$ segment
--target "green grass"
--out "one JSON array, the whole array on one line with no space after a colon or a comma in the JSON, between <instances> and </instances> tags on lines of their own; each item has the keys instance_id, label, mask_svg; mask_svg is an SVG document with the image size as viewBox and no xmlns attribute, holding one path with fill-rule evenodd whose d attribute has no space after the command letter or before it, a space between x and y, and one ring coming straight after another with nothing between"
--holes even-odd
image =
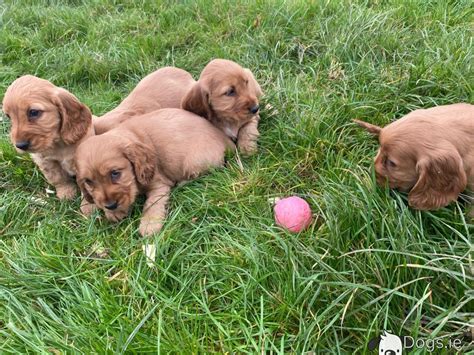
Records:
<instances>
[{"instance_id":1,"label":"green grass","mask_svg":"<svg viewBox=\"0 0 474 355\"><path fill-rule=\"evenodd\" d=\"M0 353L107 353L184 352L365 353L368 340L385 329L417 338L460 338L474 319L473 223L466 220L462 202L432 213L409 210L405 195L376 187L371 165L378 143L350 122L357 117L383 126L415 108L465 101L474 103L473 5L471 1L315 1L199 2L198 1L31 1L7 1L2 8L0 96L17 76L34 73L72 91L99 116L118 104L143 76L161 66L174 65L197 75L211 58L230 58L253 70L265 93L262 115L260 149L256 156L242 160L243 172L234 157L227 168L218 170L173 191L168 221L160 234L146 242L137 234L141 200L129 218L114 226L97 216L89 221L78 215L79 200L63 203L46 193L47 184L28 156L17 156L8 140L9 123L0 121ZM306 197L318 220L300 236L286 233L275 227L269 199L291 194ZM156 265L150 269L140 248L145 242L157 244ZM473 347L464 337L464 353Z\"/></svg>"}]
</instances>

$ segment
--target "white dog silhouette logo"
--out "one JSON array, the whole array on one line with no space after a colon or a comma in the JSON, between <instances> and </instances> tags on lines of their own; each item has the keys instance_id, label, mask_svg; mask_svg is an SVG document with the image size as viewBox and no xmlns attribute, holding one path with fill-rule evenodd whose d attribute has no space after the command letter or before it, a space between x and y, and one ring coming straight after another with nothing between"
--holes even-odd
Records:
<instances>
[{"instance_id":1,"label":"white dog silhouette logo","mask_svg":"<svg viewBox=\"0 0 474 355\"><path fill-rule=\"evenodd\" d=\"M378 344L379 354L382 355L402 355L403 345L402 338L396 335L389 333L391 332L384 331L383 334L375 338L371 339L368 345L368 350L374 350Z\"/></svg>"}]
</instances>

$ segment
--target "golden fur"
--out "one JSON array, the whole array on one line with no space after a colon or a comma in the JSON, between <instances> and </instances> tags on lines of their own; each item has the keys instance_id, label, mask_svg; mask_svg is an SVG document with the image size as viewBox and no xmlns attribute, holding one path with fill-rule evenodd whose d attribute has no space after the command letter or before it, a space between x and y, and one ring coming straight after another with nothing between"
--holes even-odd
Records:
<instances>
[{"instance_id":1,"label":"golden fur","mask_svg":"<svg viewBox=\"0 0 474 355\"><path fill-rule=\"evenodd\" d=\"M130 118L135 117L163 108L180 108L181 100L190 89L194 83L192 76L187 72L178 68L169 67L159 69L143 78L125 99L114 109L95 120L94 123L96 134L101 134L115 127L124 121Z\"/></svg>"},{"instance_id":2,"label":"golden fur","mask_svg":"<svg viewBox=\"0 0 474 355\"><path fill-rule=\"evenodd\" d=\"M66 90L55 86L48 81L31 75L26 75L14 81L6 91L3 102L3 110L12 122L11 138L13 145L29 142L28 148L23 150L16 148L20 152L28 151L45 176L49 183L56 188L57 196L61 199L72 199L76 193L75 181L71 178L76 174L73 159L77 144L86 137L96 134L101 134L113 128L128 118L136 117L163 107L180 107L182 99L194 83L191 75L183 70L171 67L164 67L146 76L116 108L101 117L92 117L89 108L78 100L75 96ZM37 110L41 114L33 119L27 115L30 109ZM82 203L83 213L91 213L86 204Z\"/></svg>"},{"instance_id":3,"label":"golden fur","mask_svg":"<svg viewBox=\"0 0 474 355\"><path fill-rule=\"evenodd\" d=\"M460 193L466 189L474 191L474 105L461 103L425 109L416 110L383 128L360 121L355 122L379 138L380 148L375 159L375 168L378 184L383 185L387 182L390 187L409 192L409 205L416 209L427 210L438 209L457 199Z\"/></svg>"},{"instance_id":4,"label":"golden fur","mask_svg":"<svg viewBox=\"0 0 474 355\"><path fill-rule=\"evenodd\" d=\"M140 233L145 236L159 231L166 215L166 206L171 188L177 183L194 178L211 167L223 165L226 148L234 149L234 145L225 135L206 120L182 109L163 109L139 117L135 120L128 120L116 128L103 134L92 137L81 143L76 152L77 181L85 197L105 211L106 218L116 222L128 214L129 208L139 193L145 193L147 197L140 225Z\"/></svg>"},{"instance_id":5,"label":"golden fur","mask_svg":"<svg viewBox=\"0 0 474 355\"><path fill-rule=\"evenodd\" d=\"M11 130L10 137L13 144L17 147L17 151L24 151L29 152L49 183L55 187L58 198L63 199L72 199L76 193L76 188L73 178L75 171L73 160L75 148L86 137L93 135L91 111L73 95L65 89L57 87L48 81L28 74L17 79L8 87L3 100L3 111L11 121Z\"/></svg>"},{"instance_id":6,"label":"golden fur","mask_svg":"<svg viewBox=\"0 0 474 355\"><path fill-rule=\"evenodd\" d=\"M261 89L250 70L243 68L233 61L221 59L214 59L203 70L198 81L192 87L183 99L182 108L207 119L233 140L237 142L239 149L246 154L253 154L257 149L259 111L259 98L262 93Z\"/></svg>"}]
</instances>

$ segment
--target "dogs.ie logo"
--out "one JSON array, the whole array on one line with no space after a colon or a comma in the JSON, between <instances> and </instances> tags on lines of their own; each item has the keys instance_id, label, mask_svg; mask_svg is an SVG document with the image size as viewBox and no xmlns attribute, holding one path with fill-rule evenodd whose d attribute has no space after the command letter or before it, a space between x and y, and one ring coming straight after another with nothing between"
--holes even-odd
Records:
<instances>
[{"instance_id":1,"label":"dogs.ie logo","mask_svg":"<svg viewBox=\"0 0 474 355\"><path fill-rule=\"evenodd\" d=\"M385 330L382 335L371 339L368 344L368 349L371 350L378 348L379 355L401 355L414 349L424 349L431 353L431 352L442 349L460 351L462 348L462 339L451 339L441 338L425 339L421 338L415 339L410 336L397 336Z\"/></svg>"},{"instance_id":2,"label":"dogs.ie logo","mask_svg":"<svg viewBox=\"0 0 474 355\"><path fill-rule=\"evenodd\" d=\"M396 335L390 333L384 330L384 334L370 340L368 346L368 350L374 350L378 345L378 351L380 355L401 355L403 352L404 337L400 337Z\"/></svg>"}]
</instances>

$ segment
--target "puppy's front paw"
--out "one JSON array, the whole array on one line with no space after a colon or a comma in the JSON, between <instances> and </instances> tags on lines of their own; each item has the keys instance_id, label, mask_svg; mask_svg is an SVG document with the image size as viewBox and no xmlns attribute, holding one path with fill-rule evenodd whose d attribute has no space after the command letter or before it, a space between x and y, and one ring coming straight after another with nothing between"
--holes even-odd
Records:
<instances>
[{"instance_id":1,"label":"puppy's front paw","mask_svg":"<svg viewBox=\"0 0 474 355\"><path fill-rule=\"evenodd\" d=\"M60 185L56 186L56 193L57 197L61 200L70 200L74 198L76 194L77 190L75 185L73 184L63 184L65 185Z\"/></svg>"},{"instance_id":2,"label":"puppy's front paw","mask_svg":"<svg viewBox=\"0 0 474 355\"><path fill-rule=\"evenodd\" d=\"M86 217L90 216L96 209L96 205L87 201L83 200L81 203L80 210L82 214Z\"/></svg>"},{"instance_id":3,"label":"puppy's front paw","mask_svg":"<svg viewBox=\"0 0 474 355\"><path fill-rule=\"evenodd\" d=\"M157 233L162 229L163 223L161 219L148 219L142 218L139 228L139 233L143 236L150 236Z\"/></svg>"},{"instance_id":4,"label":"puppy's front paw","mask_svg":"<svg viewBox=\"0 0 474 355\"><path fill-rule=\"evenodd\" d=\"M243 139L238 141L238 147L241 153L247 156L253 155L253 154L257 153L258 149L257 142L258 141L254 140Z\"/></svg>"},{"instance_id":5,"label":"puppy's front paw","mask_svg":"<svg viewBox=\"0 0 474 355\"><path fill-rule=\"evenodd\" d=\"M128 212L129 211L111 211L107 210L106 212L105 210L105 216L107 219L108 220L112 222L118 222L127 216Z\"/></svg>"}]
</instances>

